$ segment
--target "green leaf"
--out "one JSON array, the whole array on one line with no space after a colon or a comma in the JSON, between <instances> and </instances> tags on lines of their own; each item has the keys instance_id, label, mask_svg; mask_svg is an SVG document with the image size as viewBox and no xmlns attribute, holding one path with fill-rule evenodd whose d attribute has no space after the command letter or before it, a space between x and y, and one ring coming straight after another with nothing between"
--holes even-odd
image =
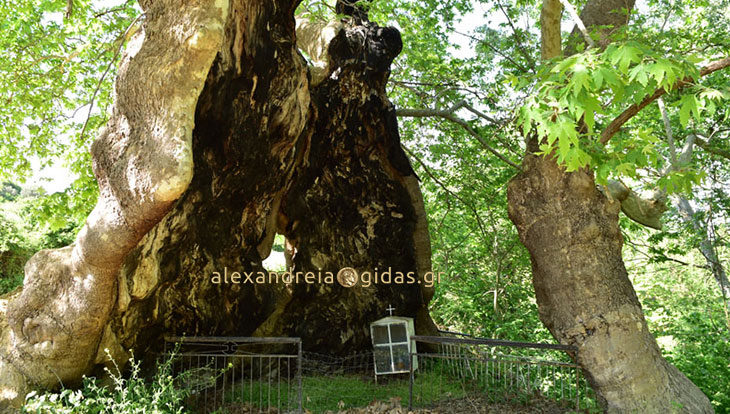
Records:
<instances>
[{"instance_id":1,"label":"green leaf","mask_svg":"<svg viewBox=\"0 0 730 414\"><path fill-rule=\"evenodd\" d=\"M583 90L590 91L590 79L591 77L587 69L584 65L580 64L576 64L573 69L573 75L569 83L571 87L574 96L576 96Z\"/></svg>"},{"instance_id":2,"label":"green leaf","mask_svg":"<svg viewBox=\"0 0 730 414\"><path fill-rule=\"evenodd\" d=\"M658 62L648 65L647 70L655 81L656 81L657 85L662 85L662 81L664 80L666 72L670 70L670 66L666 62L662 61L658 61Z\"/></svg>"},{"instance_id":3,"label":"green leaf","mask_svg":"<svg viewBox=\"0 0 730 414\"><path fill-rule=\"evenodd\" d=\"M629 71L629 79L632 81L638 81L643 87L647 86L648 82L648 78L646 68L642 65L637 65Z\"/></svg>"},{"instance_id":4,"label":"green leaf","mask_svg":"<svg viewBox=\"0 0 730 414\"><path fill-rule=\"evenodd\" d=\"M583 101L585 113L584 114L584 121L586 124L590 133L592 133L594 129L595 123L595 114L603 114L603 109L599 100L595 96L591 94L592 95L585 95Z\"/></svg>"},{"instance_id":5,"label":"green leaf","mask_svg":"<svg viewBox=\"0 0 730 414\"><path fill-rule=\"evenodd\" d=\"M697 104L697 100L694 94L690 94L682 97L680 104L680 123L684 129L686 128L691 114L694 114L696 120L700 121L699 109Z\"/></svg>"},{"instance_id":6,"label":"green leaf","mask_svg":"<svg viewBox=\"0 0 730 414\"><path fill-rule=\"evenodd\" d=\"M551 72L556 73L562 75L576 63L579 55L575 55L564 59L561 61L551 69Z\"/></svg>"},{"instance_id":7,"label":"green leaf","mask_svg":"<svg viewBox=\"0 0 730 414\"><path fill-rule=\"evenodd\" d=\"M627 73L629 66L633 63L637 63L641 61L641 50L636 47L629 45L625 45L618 47L611 59L612 64L617 65L622 73Z\"/></svg>"}]
</instances>

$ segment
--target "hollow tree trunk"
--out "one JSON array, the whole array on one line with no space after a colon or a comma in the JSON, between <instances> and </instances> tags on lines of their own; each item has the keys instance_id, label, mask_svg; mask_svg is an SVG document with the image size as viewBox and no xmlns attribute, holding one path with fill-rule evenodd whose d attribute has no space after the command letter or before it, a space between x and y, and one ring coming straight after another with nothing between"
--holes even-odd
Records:
<instances>
[{"instance_id":1,"label":"hollow tree trunk","mask_svg":"<svg viewBox=\"0 0 730 414\"><path fill-rule=\"evenodd\" d=\"M532 142L523 163L523 171L511 181L508 188L509 214L530 254L533 272L533 281L541 320L559 342L579 347L575 360L582 366L602 405L610 412L662 413L667 412L707 413L714 412L708 398L678 370L663 358L654 338L648 329L641 306L630 281L622 259L622 237L618 223L619 202L608 198L597 190L592 174L582 171L567 173L552 159L534 155L537 146Z\"/></svg>"},{"instance_id":2,"label":"hollow tree trunk","mask_svg":"<svg viewBox=\"0 0 730 414\"><path fill-rule=\"evenodd\" d=\"M305 63L294 48L293 4L282 7L267 1L254 14L230 17L226 27L228 48L235 51L236 27L243 18L248 26L238 74L235 57L228 59L219 54L198 104L193 143L195 173L191 185L170 214L129 255L122 270L118 306L100 349L114 349L115 360L126 356L123 350L149 346L164 334L301 336L306 349L343 354L369 346L369 323L382 316L389 303L401 314L418 318L418 330L431 333L435 330L426 309L432 290L418 284L344 288L326 274L336 275L342 267L352 267L361 272L375 268L424 273L430 269L430 247L418 184L401 149L393 109L384 94L390 63L400 50L400 35L393 29L382 29L373 24L343 26L330 49L329 73L336 73L317 85L308 81ZM275 233L284 234L294 251L292 273L313 273L318 281L314 284L298 283L249 283L222 285L210 283L213 272L268 273L260 263L269 254ZM400 172L394 168L388 157L404 162ZM417 237L426 228L425 244ZM367 51L380 50L383 54L367 55ZM99 353L97 362L104 362L106 356Z\"/></svg>"},{"instance_id":3,"label":"hollow tree trunk","mask_svg":"<svg viewBox=\"0 0 730 414\"><path fill-rule=\"evenodd\" d=\"M130 348L138 356L160 347L162 335L298 335L307 348L342 353L369 346L369 323L383 315L385 306L392 304L400 315L417 317L416 330L425 333L435 332L426 307L434 291L423 283L341 287L335 279L314 284L250 283L242 276L240 284L215 284L213 274L221 274L266 272L262 265L277 232L286 235L293 252L293 272L336 273L343 266L361 271L413 272L421 282L430 267L430 246L419 184L400 146L395 113L384 92L390 64L401 48L399 32L357 18L336 26L335 36L327 35L326 72L313 82L305 61L297 49L294 15L297 0L232 0L181 5L170 1L142 1L146 16L143 29L126 51L118 80L114 115L94 146L94 167L103 195L73 247L38 253L27 265L25 288L11 299L0 320L2 355L0 362L0 407L17 405L29 389L73 384L84 374L109 362L105 349L117 361L125 361Z\"/></svg>"}]
</instances>

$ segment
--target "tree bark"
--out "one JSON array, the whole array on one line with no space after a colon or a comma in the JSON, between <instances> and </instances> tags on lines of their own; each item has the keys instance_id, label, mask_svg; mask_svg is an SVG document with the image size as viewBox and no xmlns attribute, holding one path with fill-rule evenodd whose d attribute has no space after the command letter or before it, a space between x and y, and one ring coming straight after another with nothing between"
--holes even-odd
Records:
<instances>
[{"instance_id":1,"label":"tree bark","mask_svg":"<svg viewBox=\"0 0 730 414\"><path fill-rule=\"evenodd\" d=\"M538 156L538 141L530 138L521 171L508 185L508 205L510 218L516 226L521 240L530 253L536 295L540 319L560 343L576 346L578 350L574 358L582 367L602 406L608 412L628 412L659 413L667 412L710 413L714 410L708 398L683 374L662 357L658 345L648 329L640 303L629 279L622 257L623 240L618 223L619 201L605 195L598 190L592 173L586 171L566 172L552 156ZM560 49L555 47L554 28L544 27L543 59L554 58ZM543 5L543 22L553 21L560 8L559 2L548 0ZM598 2L589 2L585 10L593 10ZM586 24L601 24L597 21Z\"/></svg>"},{"instance_id":2,"label":"tree bark","mask_svg":"<svg viewBox=\"0 0 730 414\"><path fill-rule=\"evenodd\" d=\"M270 6L279 14L245 17L250 25L263 18L260 29L249 30L250 43L268 49L245 52L240 76L234 68L216 60L198 104L194 148L196 170L192 184L173 211L159 224L127 259L122 272L120 302L111 323L109 343L124 358L123 349L145 348L166 332L178 335L302 336L305 349L344 354L369 347L369 323L383 316L385 308L391 303L401 315L416 317L418 331L435 332L426 307L433 293L423 285L373 285L348 288L318 280L349 266L361 272L369 270L418 271L421 276L430 269L430 244L419 244L418 229L427 226L422 206L418 212L420 189L402 150L392 107L384 94L390 63L400 50L400 35L393 29L383 29L374 24L341 26L328 49L328 71L320 84L309 83L303 59L293 50L294 26L292 10ZM285 234L292 257L291 273L314 273L317 283L243 283L239 285L217 285L210 283L212 272L269 273L260 262L269 255L275 233ZM275 94L291 97L305 96L306 103L270 105ZM270 96L250 101L254 85L257 90L271 90ZM284 124L258 127L268 119L280 119ZM277 58L276 62L264 64L266 53ZM267 39L268 32L282 33L280 38ZM296 136L287 134L297 120ZM366 54L381 47L384 54ZM284 91L281 85L291 85L291 91ZM398 40L389 45L389 35ZM283 107L296 112L281 113Z\"/></svg>"},{"instance_id":3,"label":"tree bark","mask_svg":"<svg viewBox=\"0 0 730 414\"><path fill-rule=\"evenodd\" d=\"M0 319L0 410L21 402L29 389L74 384L93 364L100 337L112 309L116 292L116 273L125 256L170 209L175 201L186 189L193 172L191 142L196 101L222 38L222 23L227 11L227 3L200 0L191 2L189 7L180 10L172 0L141 3L146 15L143 31L133 39L122 62L116 86L116 103L110 120L92 147L93 166L100 188L99 200L74 244L65 248L38 252L26 265L24 288L9 299Z\"/></svg>"},{"instance_id":4,"label":"tree bark","mask_svg":"<svg viewBox=\"0 0 730 414\"><path fill-rule=\"evenodd\" d=\"M531 256L534 286L541 320L559 342L579 347L575 359L583 368L603 407L609 412L631 412L654 413L666 412L709 413L713 410L708 398L678 370L664 360L654 338L647 328L642 309L629 278L622 259L622 237L618 224L619 202L608 198L596 189L593 175L584 171L567 173L551 158L544 158L528 152L523 163L523 171L511 181L508 188L509 214ZM537 152L534 143L529 150Z\"/></svg>"},{"instance_id":5,"label":"tree bark","mask_svg":"<svg viewBox=\"0 0 730 414\"><path fill-rule=\"evenodd\" d=\"M544 0L542 5L540 21L542 37L541 42L541 59L546 60L562 55L561 32L561 20L563 7L559 0Z\"/></svg>"},{"instance_id":6,"label":"tree bark","mask_svg":"<svg viewBox=\"0 0 730 414\"><path fill-rule=\"evenodd\" d=\"M27 264L25 288L11 300L1 316L0 407L8 410L22 402L27 390L72 385L83 375L110 363L108 354L118 363L126 361L131 348L137 356L161 348L163 335L300 335L307 349L342 354L369 347L369 323L385 315L385 306L394 305L399 315L415 317L418 332L431 334L436 331L426 309L433 292L424 279L431 266L427 223L418 181L400 145L395 112L384 93L391 62L402 48L399 32L357 18L328 28L325 73L316 83L298 49L294 16L297 0L262 0L200 1L181 7L173 1L141 1L146 16L142 32L126 50L117 83L114 115L93 146L94 170L102 190L99 202L74 246L39 253ZM295 272L336 275L341 267L353 267L358 271L414 272L416 284L360 284L349 288L319 280L313 284L255 283L277 232L286 235ZM215 284L214 273L241 274L241 283ZM248 283L243 273L253 273L253 283Z\"/></svg>"}]
</instances>

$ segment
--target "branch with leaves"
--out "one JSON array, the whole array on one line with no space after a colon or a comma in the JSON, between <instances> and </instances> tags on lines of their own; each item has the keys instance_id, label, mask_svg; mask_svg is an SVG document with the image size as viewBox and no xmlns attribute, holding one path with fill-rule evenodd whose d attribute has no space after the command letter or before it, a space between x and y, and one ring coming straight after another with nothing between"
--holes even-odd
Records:
<instances>
[{"instance_id":1,"label":"branch with leaves","mask_svg":"<svg viewBox=\"0 0 730 414\"><path fill-rule=\"evenodd\" d=\"M617 117L601 132L600 142L605 145L620 129L620 128L641 110L667 93L667 88L661 86L652 94L643 99L639 104L632 105L624 111ZM712 62L700 70L699 76L702 77L730 66L730 57L726 57ZM690 76L688 76L673 85L672 89L676 91L694 83L696 79Z\"/></svg>"},{"instance_id":2,"label":"branch with leaves","mask_svg":"<svg viewBox=\"0 0 730 414\"><path fill-rule=\"evenodd\" d=\"M517 121L525 136L534 131L540 141L540 154L555 154L559 163L569 171L589 167L595 170L597 183L605 185L610 175L636 177L636 169L653 166L661 159L655 144L660 140L647 128L634 128L610 146L605 146L622 128L625 124L647 106L668 92L694 86L693 93L684 94L679 101L681 123L685 128L691 116L700 121L701 112L714 113L720 102L730 99L730 90L720 90L696 84L697 79L730 66L730 58L717 60L700 69L695 66L696 57L667 57L666 53L634 41L609 44L604 51L592 48L582 53L547 62L540 72L540 80L536 87L515 77L510 80L528 95L524 105L520 108ZM689 188L701 178L692 174L676 174L663 181L675 189ZM536 88L536 92L530 94L528 88Z\"/></svg>"},{"instance_id":3,"label":"branch with leaves","mask_svg":"<svg viewBox=\"0 0 730 414\"><path fill-rule=\"evenodd\" d=\"M498 125L503 125L504 123L493 118L476 109L465 101L461 101L456 104L444 110L432 109L398 109L396 114L400 117L411 117L415 118L434 117L446 119L460 126L480 143L482 147L490 152L502 161L517 170L521 170L520 166L503 155L493 147L487 143L487 141L470 126L468 122L456 115L456 111L463 108L471 112L480 118L484 119L493 124Z\"/></svg>"}]
</instances>

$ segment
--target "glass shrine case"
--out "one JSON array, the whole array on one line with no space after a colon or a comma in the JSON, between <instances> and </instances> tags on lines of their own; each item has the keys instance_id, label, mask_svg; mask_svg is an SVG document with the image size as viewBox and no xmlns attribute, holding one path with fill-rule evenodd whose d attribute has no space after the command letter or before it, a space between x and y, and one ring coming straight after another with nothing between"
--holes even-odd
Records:
<instances>
[{"instance_id":1,"label":"glass shrine case","mask_svg":"<svg viewBox=\"0 0 730 414\"><path fill-rule=\"evenodd\" d=\"M371 337L373 345L373 349L375 366L375 375L406 373L410 372L408 361L411 352L416 353L415 341L411 339L415 334L413 318L390 316L376 321L371 324ZM418 366L417 358L414 358L414 365L413 369L416 370Z\"/></svg>"}]
</instances>

